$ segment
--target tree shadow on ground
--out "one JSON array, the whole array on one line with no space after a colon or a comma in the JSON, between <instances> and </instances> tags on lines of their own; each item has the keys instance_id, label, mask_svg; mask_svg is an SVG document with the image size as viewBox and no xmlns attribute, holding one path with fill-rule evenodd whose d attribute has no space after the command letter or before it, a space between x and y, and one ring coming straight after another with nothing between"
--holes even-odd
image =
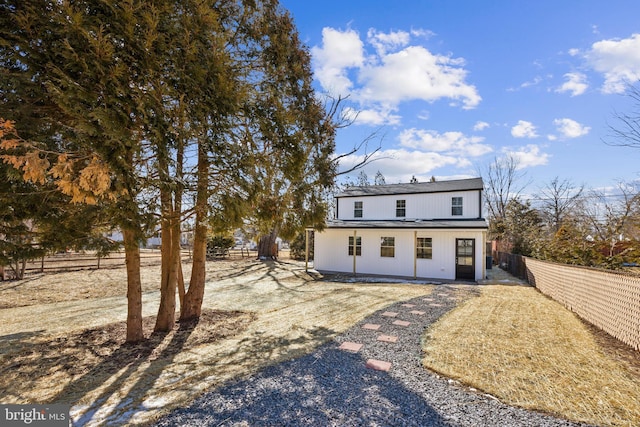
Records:
<instances>
[{"instance_id":1,"label":"tree shadow on ground","mask_svg":"<svg viewBox=\"0 0 640 427\"><path fill-rule=\"evenodd\" d=\"M147 340L137 344L122 344L126 326L124 321L62 336L39 338L35 335L15 334L6 337L6 342L2 345L12 347L6 356L9 362L1 368L4 373L0 382L0 395L16 397L10 401L37 403L67 403L75 405L87 397L92 401L85 406L78 404L80 415L75 424L84 425L99 411L99 419L108 416L110 412L123 413L122 408L129 404L135 404L153 385L166 368L174 362L175 356L189 348L225 339L243 331L254 319L254 315L248 313L210 310L204 310L200 321L180 322L173 331L164 334L152 333ZM143 318L144 329L148 335L153 330L155 317ZM126 423L126 414L121 421Z\"/></svg>"},{"instance_id":2,"label":"tree shadow on ground","mask_svg":"<svg viewBox=\"0 0 640 427\"><path fill-rule=\"evenodd\" d=\"M102 411L101 418L109 415L104 413L106 404L112 396L116 395L119 404L125 404L135 396L140 396L153 385L153 380L162 372L163 368L171 364L174 358L184 347L187 340L197 325L197 321L180 323L177 331L172 331L170 340L165 343L170 333L159 333L155 332L144 342L136 344L124 344L109 356L84 375L70 383L56 396L55 402L75 403L83 396L99 388L106 382L110 382L109 386L100 391L99 395L93 398L90 406L78 419L74 420L74 425L83 425L92 420L97 410ZM124 387L133 375L138 378L131 386ZM123 389L128 391L121 395Z\"/></svg>"},{"instance_id":3,"label":"tree shadow on ground","mask_svg":"<svg viewBox=\"0 0 640 427\"><path fill-rule=\"evenodd\" d=\"M189 426L262 425L396 425L435 426L448 425L436 411L418 395L410 391L388 374L366 368L361 356L337 349L335 343L329 343L314 353L283 363L267 367L251 378L231 382L213 391L203 395L187 407L175 411L157 422L156 426Z\"/></svg>"}]
</instances>

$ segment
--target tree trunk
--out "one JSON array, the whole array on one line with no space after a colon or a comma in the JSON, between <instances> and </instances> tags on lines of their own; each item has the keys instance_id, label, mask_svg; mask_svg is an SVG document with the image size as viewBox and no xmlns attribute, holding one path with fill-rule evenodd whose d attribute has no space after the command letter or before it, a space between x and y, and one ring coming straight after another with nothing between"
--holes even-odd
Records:
<instances>
[{"instance_id":1,"label":"tree trunk","mask_svg":"<svg viewBox=\"0 0 640 427\"><path fill-rule=\"evenodd\" d=\"M131 343L139 342L144 339L142 324L142 290L140 274L140 255L138 242L133 231L128 229L123 229L123 234L125 250L125 258L127 274L127 298L128 306L126 336L126 342Z\"/></svg>"},{"instance_id":2,"label":"tree trunk","mask_svg":"<svg viewBox=\"0 0 640 427\"><path fill-rule=\"evenodd\" d=\"M183 273L181 255L180 253L180 264L178 270L178 281L177 281L180 310L181 312L184 305L185 289L184 277Z\"/></svg>"},{"instance_id":3,"label":"tree trunk","mask_svg":"<svg viewBox=\"0 0 640 427\"><path fill-rule=\"evenodd\" d=\"M270 259L277 260L278 250L276 241L278 234L278 227L274 227L270 234L261 237L258 246L258 259Z\"/></svg>"},{"instance_id":4,"label":"tree trunk","mask_svg":"<svg viewBox=\"0 0 640 427\"><path fill-rule=\"evenodd\" d=\"M209 163L204 146L199 144L198 151L197 189L195 210L196 214L196 222L194 234L193 251L192 271L188 290L185 295L183 304L181 307L180 320L186 320L199 318L201 314L204 292L206 276L206 252L208 228L207 224L209 173Z\"/></svg>"},{"instance_id":5,"label":"tree trunk","mask_svg":"<svg viewBox=\"0 0 640 427\"><path fill-rule=\"evenodd\" d=\"M160 305L154 330L158 332L168 332L172 330L175 323L176 299L176 291L179 279L182 275L180 239L181 231L182 188L181 184L183 176L182 167L184 152L184 146L182 140L178 140L175 163L176 167L175 174L176 182L170 185L171 180L168 162L165 157L159 157L158 166L162 182L160 187L162 240L161 255L162 271Z\"/></svg>"},{"instance_id":6,"label":"tree trunk","mask_svg":"<svg viewBox=\"0 0 640 427\"><path fill-rule=\"evenodd\" d=\"M172 330L175 323L175 317L176 301L175 301L177 281L177 271L175 267L174 245L173 230L173 209L170 190L165 186L160 190L161 208L162 215L161 224L161 273L160 296L160 304L155 324L154 331L159 332L168 332Z\"/></svg>"},{"instance_id":7,"label":"tree trunk","mask_svg":"<svg viewBox=\"0 0 640 427\"><path fill-rule=\"evenodd\" d=\"M192 271L189 286L184 298L184 303L181 309L180 320L186 320L199 318L201 314L206 275L206 251L207 227L203 221L195 220L197 221L194 238L193 249L193 254Z\"/></svg>"},{"instance_id":8,"label":"tree trunk","mask_svg":"<svg viewBox=\"0 0 640 427\"><path fill-rule=\"evenodd\" d=\"M178 289L179 301L181 311L184 301L184 295L185 291L184 284L184 278L182 269L181 246L182 203L183 193L183 188L182 183L184 179L183 167L184 159L184 140L179 138L178 143L176 157L176 177L179 182L175 189L174 207L173 214L174 221L172 225L173 239L173 247L172 247L174 259L172 264L176 270L176 281ZM183 128L184 124L182 120L185 116L181 115L181 123L180 128Z\"/></svg>"},{"instance_id":9,"label":"tree trunk","mask_svg":"<svg viewBox=\"0 0 640 427\"><path fill-rule=\"evenodd\" d=\"M19 278L22 279L24 279L25 275L27 260L25 259L24 258L21 262Z\"/></svg>"}]
</instances>

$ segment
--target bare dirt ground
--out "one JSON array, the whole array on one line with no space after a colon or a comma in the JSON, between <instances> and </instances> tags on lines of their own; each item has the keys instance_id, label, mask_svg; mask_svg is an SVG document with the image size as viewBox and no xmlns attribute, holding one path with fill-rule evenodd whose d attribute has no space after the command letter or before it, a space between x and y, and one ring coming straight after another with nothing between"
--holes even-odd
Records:
<instances>
[{"instance_id":1,"label":"bare dirt ground","mask_svg":"<svg viewBox=\"0 0 640 427\"><path fill-rule=\"evenodd\" d=\"M395 302L429 294L434 286L417 284L326 282L305 272L304 263L289 261L275 263L245 259L208 262L205 314L198 324L179 325L169 334L152 336L151 331L158 304L159 267L143 267L143 311L148 339L145 343L134 346L123 344L126 313L125 269L105 269L33 276L21 281L0 282L0 300L5 301L0 313L0 395L3 403L72 403L72 416L77 425L117 425L146 423L165 412L189 402L203 391L232 378L250 374L265 366L306 354L370 314ZM184 275L188 278L190 266L184 264Z\"/></svg>"}]
</instances>

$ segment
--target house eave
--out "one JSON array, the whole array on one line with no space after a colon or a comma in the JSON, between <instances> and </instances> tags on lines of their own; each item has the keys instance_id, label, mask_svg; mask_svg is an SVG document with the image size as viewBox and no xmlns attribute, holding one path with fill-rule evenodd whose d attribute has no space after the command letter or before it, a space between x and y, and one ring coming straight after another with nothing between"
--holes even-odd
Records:
<instances>
[{"instance_id":1,"label":"house eave","mask_svg":"<svg viewBox=\"0 0 640 427\"><path fill-rule=\"evenodd\" d=\"M417 219L415 220L332 220L327 222L326 228L331 229L473 229L488 230L488 225L485 219L462 219L458 220L438 219Z\"/></svg>"}]
</instances>

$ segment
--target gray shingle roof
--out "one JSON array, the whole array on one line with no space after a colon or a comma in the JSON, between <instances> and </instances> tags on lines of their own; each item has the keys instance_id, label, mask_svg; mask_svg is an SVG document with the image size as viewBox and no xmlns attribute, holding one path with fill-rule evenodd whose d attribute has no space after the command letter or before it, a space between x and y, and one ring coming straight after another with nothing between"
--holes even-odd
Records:
<instances>
[{"instance_id":1,"label":"gray shingle roof","mask_svg":"<svg viewBox=\"0 0 640 427\"><path fill-rule=\"evenodd\" d=\"M479 190L483 190L483 183L482 178L467 179L429 182L379 185L361 186L349 187L335 197L360 197L365 196L388 195L431 193L458 191Z\"/></svg>"}]
</instances>

